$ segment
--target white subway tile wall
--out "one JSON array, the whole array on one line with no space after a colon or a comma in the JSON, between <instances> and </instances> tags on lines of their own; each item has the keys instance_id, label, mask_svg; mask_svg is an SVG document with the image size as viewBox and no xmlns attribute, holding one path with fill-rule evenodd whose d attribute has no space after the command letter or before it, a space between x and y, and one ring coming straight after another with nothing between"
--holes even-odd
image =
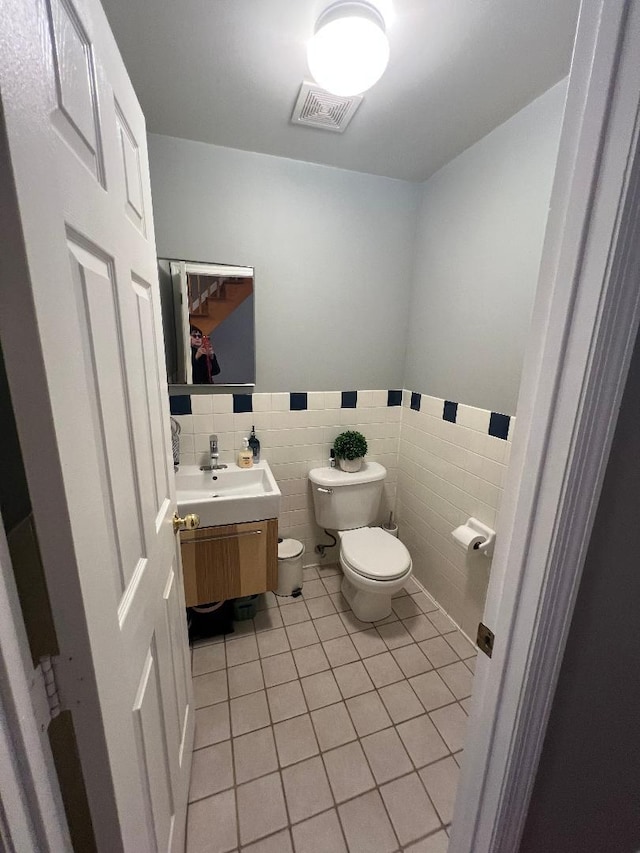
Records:
<instances>
[{"instance_id":1,"label":"white subway tile wall","mask_svg":"<svg viewBox=\"0 0 640 853\"><path fill-rule=\"evenodd\" d=\"M451 531L472 515L495 530L510 454L515 418L510 418L508 440L488 435L491 411L458 404L455 424L442 419L444 400L421 394L419 412L409 408L411 395L403 394L403 401L398 463L397 514L401 538L411 553L415 575L440 605L469 636L474 637L483 611L491 563L482 553L468 555L452 540Z\"/></svg>"},{"instance_id":2,"label":"white subway tile wall","mask_svg":"<svg viewBox=\"0 0 640 853\"><path fill-rule=\"evenodd\" d=\"M252 395L253 412L233 414L233 394L191 396L193 414L175 417L181 426L180 445L181 464L208 464L209 434L217 433L221 462L232 462L254 424L264 457L268 460L282 493L279 535L298 539L305 544L304 566L336 562L336 548L329 548L323 561L315 552L315 545L330 541L314 520L312 496L307 476L311 468L328 465L330 449L336 436L346 429L359 430L368 438L368 457L386 466L388 473L377 523L386 520L392 510L400 528L400 537L410 550L416 577L469 636L474 636L482 613L491 563L483 554L468 555L454 543L450 532L472 515L495 529L516 419L511 417L507 441L488 434L492 412L458 403L455 423L443 419L444 399L418 394L419 411L411 408L412 391L402 390L402 406L387 406L387 390L358 390L356 408L343 408L341 391L307 392L307 409L291 411L289 393L257 393Z\"/></svg>"},{"instance_id":3,"label":"white subway tile wall","mask_svg":"<svg viewBox=\"0 0 640 853\"><path fill-rule=\"evenodd\" d=\"M307 410L290 410L290 395L286 393L256 393L252 395L253 413L233 414L233 394L191 396L193 414L174 416L181 426L180 443L180 464L208 464L209 434L217 433L221 462L236 462L237 453L253 424L261 444L261 453L268 461L282 493L279 531L281 536L299 539L305 546L304 566L311 566L322 562L331 563L337 560L336 548L329 548L323 561L315 551L315 545L321 542L329 544L330 540L315 523L312 496L307 475L312 468L329 465L330 449L336 436L348 428L360 431L367 437L369 458L380 463L388 470L378 521L388 518L390 510L395 510L398 455L402 410L401 406L387 406L387 390L358 391L356 408L341 408L342 398L340 391L307 393Z\"/></svg>"}]
</instances>

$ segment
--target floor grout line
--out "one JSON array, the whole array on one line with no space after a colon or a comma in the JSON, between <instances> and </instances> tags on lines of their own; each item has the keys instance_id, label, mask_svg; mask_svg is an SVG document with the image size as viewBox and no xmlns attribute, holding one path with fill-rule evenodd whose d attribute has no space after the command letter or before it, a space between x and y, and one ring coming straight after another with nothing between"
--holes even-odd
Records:
<instances>
[{"instance_id":1,"label":"floor grout line","mask_svg":"<svg viewBox=\"0 0 640 853\"><path fill-rule=\"evenodd\" d=\"M424 835L407 842L405 846L415 844L441 831L446 831L448 824L444 824L420 774L422 770L446 759L453 758L455 764L462 750L453 751L440 732L439 728L431 718L433 712L458 704L466 718L467 714L461 703L469 697L465 696L427 710L409 679L430 673L435 673L454 696L449 685L438 671L462 662L473 678L472 669L466 664L475 654L463 659L453 646L445 640L447 634L457 632L457 626L445 633L433 623L433 627L437 634L422 641L408 631L410 639L403 645L391 647L377 629L383 624L399 624L407 631L406 622L418 616L425 616L430 623L429 613L444 612L436 605L436 610L426 612L421 608L415 613L410 612L403 616L393 610L394 619L390 622L382 620L374 624L368 624L348 632L348 617L342 615L353 611L347 610L337 611L336 602L331 598L331 603L336 612L313 617L306 606L306 616L299 622L266 627L256 630L245 630L235 636L227 637L212 643L201 643L191 650L192 667L196 649L223 643L224 651L227 698L199 707L195 711L226 704L229 724L229 737L215 743L201 745L195 752L230 741L233 785L213 794L207 795L192 801L189 805L198 803L230 790L237 792L238 788L277 773L284 803L287 825L264 836L260 836L241 846L240 836L240 812L237 795L234 796L236 817L236 837L238 844L238 851L254 844L261 843L286 830L293 848L293 827L332 811L336 813L341 832L347 848L346 834L340 811L341 807L371 792L376 792L382 801L385 816L398 843L398 851L403 848L381 790L384 786L412 776L417 776L421 789L431 804L439 823L439 827ZM426 716L436 730L446 749L446 754L419 767L400 736L400 742L412 769L382 783L377 781L368 756L363 746L363 739L378 733L392 729L397 733L398 725ZM312 759L319 759L328 783L333 805L316 814L308 815L293 824L283 776L286 771ZM373 781L373 786L338 803L329 776L325 759L326 755L354 743L358 746ZM326 673L330 674L335 682L335 670L359 662L371 683L371 687L362 692L346 698L337 683L339 700L311 709L303 685L303 680ZM276 767L242 783L238 783L236 764L236 740L246 735L266 730L270 730L276 756ZM300 758L283 767L275 735L275 726L305 716L310 722L316 751L313 755ZM312 713L333 706L343 705L356 737L328 749L321 749L317 726ZM267 711L268 723L237 735L233 734L232 701L264 692ZM365 734L359 735L348 700L375 693L389 718L390 723ZM316 629L317 639L293 649L287 628L310 623L315 630L315 623L328 615L338 616L346 632L336 637L321 638ZM388 709L380 692L384 688L407 683L422 711L414 716L395 722ZM271 704L269 700L269 690L298 682L305 710L290 717L274 722ZM263 685L231 698L230 670L249 663L258 663ZM293 661L293 668L298 676L268 687L265 679L264 660L288 653ZM403 677L378 685L371 677L365 662L384 654L390 654ZM407 676L393 653L410 647L420 649L431 669ZM418 643L438 638L443 638L456 657L454 661L435 666ZM325 645L335 639L349 639L358 657L354 661L333 665L328 658ZM295 653L319 645L327 665L303 675ZM228 666L227 647L240 640L253 638L258 657L248 660L240 660L232 665ZM259 635L282 629L286 645L282 650L268 655L261 655L258 640ZM363 656L354 641L354 635L374 630L384 644L384 649ZM276 606L266 610L277 610L281 619L281 610L305 599L284 602L276 601ZM208 672L201 672L194 679L221 671L222 667ZM394 602L401 600L412 594L409 590L406 595L394 598ZM335 594L325 587L327 598ZM315 596L306 602L321 598L325 596ZM418 590L415 595L423 594L423 590Z\"/></svg>"},{"instance_id":2,"label":"floor grout line","mask_svg":"<svg viewBox=\"0 0 640 853\"><path fill-rule=\"evenodd\" d=\"M318 753L293 761L282 768L286 770L290 767L295 766L316 756L316 755L325 754L336 750L351 743L362 740L372 735L391 729L396 729L403 723L418 719L423 716L428 716L428 711L402 721L400 724L392 723L369 733L361 736L356 733L356 737L328 749L322 749L319 745ZM437 758L424 764L416 765L410 755L407 755L412 762L414 771L417 772L438 762L449 757L454 757L462 753L463 749L452 751L447 745L447 752L440 757ZM247 734L251 734L271 728L280 723L269 724L242 734L237 736L234 738L232 737L219 742L205 745L194 750L194 752L199 752L205 749L218 746L229 741L243 737ZM313 721L312 712L306 712L279 722L288 722L291 720L308 715L314 728L314 734L317 742L317 732ZM341 700L341 701L320 707L320 708L313 710L323 710L337 705L346 704L346 700ZM237 783L240 785L245 784L249 781L254 781L255 779L262 778L270 773L276 772L274 769L253 778L245 782ZM198 798L198 800L205 799L216 794L208 794L203 797ZM234 786L229 786L221 790L228 790ZM452 704L443 707L450 707L457 702ZM404 742L400 739L404 747ZM362 696L367 694L358 694ZM385 782L380 784L387 784ZM370 693L375 691L369 691ZM347 706L347 712L349 713ZM197 800L192 801L196 802Z\"/></svg>"},{"instance_id":3,"label":"floor grout line","mask_svg":"<svg viewBox=\"0 0 640 853\"><path fill-rule=\"evenodd\" d=\"M344 701L347 713L350 719L355 732L357 740L372 778L374 780L375 786L374 790L377 792L383 805L386 816L395 838L399 844L399 839L397 832L393 823L383 796L377 781L370 762L365 750L362 745L361 739L354 721L353 716L345 699Z\"/></svg>"}]
</instances>

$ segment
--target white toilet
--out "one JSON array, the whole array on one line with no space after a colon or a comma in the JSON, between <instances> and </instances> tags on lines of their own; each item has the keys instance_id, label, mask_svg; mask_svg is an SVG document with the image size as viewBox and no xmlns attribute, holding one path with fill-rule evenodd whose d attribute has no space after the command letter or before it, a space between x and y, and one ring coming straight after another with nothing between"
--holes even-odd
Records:
<instances>
[{"instance_id":1,"label":"white toilet","mask_svg":"<svg viewBox=\"0 0 640 853\"><path fill-rule=\"evenodd\" d=\"M327 467L313 469L308 473L312 486L316 521L320 527L337 531L340 543L340 563L343 573L342 592L358 619L368 622L383 619L391 613L391 597L404 586L412 574L412 561L407 548L397 539L379 527L368 527L376 519L387 471L383 466L373 461L365 461L357 473L348 473L338 469Z\"/></svg>"}]
</instances>

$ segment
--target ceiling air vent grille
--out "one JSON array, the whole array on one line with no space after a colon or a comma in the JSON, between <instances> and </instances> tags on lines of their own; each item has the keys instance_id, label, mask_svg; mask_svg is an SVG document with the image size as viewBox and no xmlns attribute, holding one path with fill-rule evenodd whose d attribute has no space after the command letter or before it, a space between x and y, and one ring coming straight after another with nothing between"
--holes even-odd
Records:
<instances>
[{"instance_id":1,"label":"ceiling air vent grille","mask_svg":"<svg viewBox=\"0 0 640 853\"><path fill-rule=\"evenodd\" d=\"M332 94L310 83L304 82L301 87L291 118L293 124L308 126L340 133L344 131L363 100L363 95L345 97Z\"/></svg>"}]
</instances>

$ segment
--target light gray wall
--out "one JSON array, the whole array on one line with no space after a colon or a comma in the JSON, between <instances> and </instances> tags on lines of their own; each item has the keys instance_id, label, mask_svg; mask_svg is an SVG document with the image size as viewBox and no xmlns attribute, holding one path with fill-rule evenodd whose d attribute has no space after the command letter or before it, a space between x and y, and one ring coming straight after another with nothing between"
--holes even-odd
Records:
<instances>
[{"instance_id":1,"label":"light gray wall","mask_svg":"<svg viewBox=\"0 0 640 853\"><path fill-rule=\"evenodd\" d=\"M508 414L515 414L525 342L536 284L557 152L566 83L562 81L424 182L416 236L416 259L411 303L404 385L412 390Z\"/></svg>"},{"instance_id":2,"label":"light gray wall","mask_svg":"<svg viewBox=\"0 0 640 853\"><path fill-rule=\"evenodd\" d=\"M257 391L285 391L401 387L508 414L515 414L524 347L536 285L559 137L566 84L563 80L421 185L153 134L148 138L158 255L256 267L256 325Z\"/></svg>"},{"instance_id":3,"label":"light gray wall","mask_svg":"<svg viewBox=\"0 0 640 853\"><path fill-rule=\"evenodd\" d=\"M150 166L158 256L255 266L257 390L270 391L400 388L402 383L415 224L419 187L410 183L291 160L152 134L149 138Z\"/></svg>"},{"instance_id":4,"label":"light gray wall","mask_svg":"<svg viewBox=\"0 0 640 853\"><path fill-rule=\"evenodd\" d=\"M640 342L637 341L605 477L561 671L521 846L520 853L636 853L640 847L640 681L638 677L640 589L638 508L640 504L640 460L638 430L640 419Z\"/></svg>"}]
</instances>

